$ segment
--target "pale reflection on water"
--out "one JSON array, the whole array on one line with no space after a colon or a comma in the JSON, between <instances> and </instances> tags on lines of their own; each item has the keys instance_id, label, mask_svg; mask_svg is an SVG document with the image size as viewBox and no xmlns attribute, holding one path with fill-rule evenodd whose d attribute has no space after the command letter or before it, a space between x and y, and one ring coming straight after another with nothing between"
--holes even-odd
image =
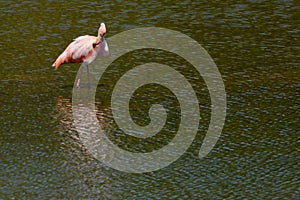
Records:
<instances>
[{"instance_id":1,"label":"pale reflection on water","mask_svg":"<svg viewBox=\"0 0 300 200\"><path fill-rule=\"evenodd\" d=\"M79 175L83 177L83 182L81 181L77 182L77 187L84 188L88 189L87 194L78 194L73 196L83 197L96 198L95 197L103 199L117 199L117 194L118 192L111 182L111 180L113 177L112 171L97 160L93 157L84 145L81 140L79 136L73 121L72 104L71 99L60 96L57 99L57 109L58 113L56 117L56 121L60 121L57 127L62 138L60 148L68 150L64 152L64 156L68 163L69 164L64 167L69 168L65 171L72 171L76 176ZM101 113L97 112L97 118L102 127L110 126L104 122L105 113ZM90 176L94 177L92 182L89 179ZM91 168L87 168L87 166L94 166ZM91 172L90 170L93 168Z\"/></svg>"}]
</instances>

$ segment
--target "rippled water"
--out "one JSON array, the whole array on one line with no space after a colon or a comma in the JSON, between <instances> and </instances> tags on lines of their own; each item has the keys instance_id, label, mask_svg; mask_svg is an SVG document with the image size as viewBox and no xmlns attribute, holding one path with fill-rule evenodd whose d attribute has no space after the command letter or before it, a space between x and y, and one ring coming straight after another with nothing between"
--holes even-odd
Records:
<instances>
[{"instance_id":1,"label":"rippled water","mask_svg":"<svg viewBox=\"0 0 300 200\"><path fill-rule=\"evenodd\" d=\"M300 91L299 44L299 7L295 1L232 1L209 3L187 1L177 2L129 2L109 1L105 2L63 1L59 2L1 1L1 69L0 99L1 105L0 166L0 199L62 199L142 199L272 199L299 199L299 109ZM99 123L106 126L106 130L113 140L123 147L136 151L151 151L151 143L141 144L134 140L129 142L111 121L109 93L119 76L132 67L132 57L140 64L151 59L168 64L172 61L177 69L187 77L195 89L200 103L201 118L198 133L193 143L186 153L168 167L157 171L141 174L124 173L107 167L90 155L79 139L74 126L71 106L72 90L79 64L67 64L55 71L50 66L58 55L72 39L80 35L95 34L99 24L102 20L107 24L108 38L122 31L138 27L157 26L179 31L189 36L201 44L211 55L222 75L227 93L227 117L221 137L210 154L201 160L197 156L209 124L210 108L209 94L201 76L195 79L192 67L167 53L150 50L134 52L113 63L105 78L98 86L96 97ZM138 113L133 118L142 124L148 124L147 105L160 99L161 95L170 96L170 101L162 99L164 105L169 106L171 115L168 129L173 130L179 111L171 94L166 91L154 93L158 88L143 89L145 91L133 104ZM172 134L155 139L165 144L173 137Z\"/></svg>"}]
</instances>

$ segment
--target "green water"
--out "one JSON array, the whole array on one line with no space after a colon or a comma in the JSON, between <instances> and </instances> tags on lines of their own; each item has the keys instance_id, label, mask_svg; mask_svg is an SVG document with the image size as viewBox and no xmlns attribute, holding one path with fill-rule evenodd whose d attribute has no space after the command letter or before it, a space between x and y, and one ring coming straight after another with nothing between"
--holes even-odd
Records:
<instances>
[{"instance_id":1,"label":"green water","mask_svg":"<svg viewBox=\"0 0 300 200\"><path fill-rule=\"evenodd\" d=\"M0 111L1 115L0 154L0 199L176 199L299 199L299 138L300 122L299 111L300 89L299 44L299 5L294 1L245 1L195 2L191 1L171 2L131 2L109 1L94 2L76 1L1 1L1 38ZM118 171L107 167L90 155L78 138L78 134L74 126L71 106L72 89L80 64L65 64L56 71L50 65L73 38L84 34L96 35L99 22L105 22L108 30L107 38L131 28L155 26L175 30L187 35L195 40L207 50L215 62L223 78L227 96L227 116L222 134L216 145L207 157L199 160L198 153L208 127L210 107L209 94L201 77L193 79L194 71L187 63L183 64L179 57L174 59L178 70L188 77L196 91L200 106L201 117L198 134L187 152L176 161L167 167L157 171L141 174L131 174ZM132 57L142 63L153 59L167 64L172 56L166 52L147 50L138 53L134 52L115 62L107 73L107 78L98 85L96 103L99 110L98 115L104 124L109 124L112 118L109 108L109 92L117 78L131 67ZM133 110L138 110L133 118L140 124L150 123L147 111L149 102L154 104L162 95L171 96L168 91L156 92L157 88L147 89L132 102ZM128 141L113 124L106 129L115 141L121 140L119 145L126 149L136 151L152 151L148 144L138 144L139 140ZM180 110L172 96L170 100L162 99L171 111L170 124L178 122L176 116ZM165 145L175 133L159 134L155 141ZM173 130L177 126L169 126Z\"/></svg>"}]
</instances>

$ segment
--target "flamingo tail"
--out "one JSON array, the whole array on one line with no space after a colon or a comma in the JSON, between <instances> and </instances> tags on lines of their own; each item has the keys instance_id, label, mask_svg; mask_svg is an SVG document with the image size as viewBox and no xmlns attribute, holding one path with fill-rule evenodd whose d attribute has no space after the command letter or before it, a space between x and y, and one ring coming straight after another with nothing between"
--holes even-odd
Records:
<instances>
[{"instance_id":1,"label":"flamingo tail","mask_svg":"<svg viewBox=\"0 0 300 200\"><path fill-rule=\"evenodd\" d=\"M66 59L65 56L66 58L64 51L56 60L52 65L53 66L54 66L56 70L61 64L65 63Z\"/></svg>"}]
</instances>

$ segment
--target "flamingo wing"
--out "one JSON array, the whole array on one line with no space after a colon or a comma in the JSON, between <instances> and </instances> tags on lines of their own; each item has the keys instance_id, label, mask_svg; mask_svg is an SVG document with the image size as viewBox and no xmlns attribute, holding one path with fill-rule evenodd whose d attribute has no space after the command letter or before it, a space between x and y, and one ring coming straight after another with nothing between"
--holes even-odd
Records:
<instances>
[{"instance_id":1,"label":"flamingo wing","mask_svg":"<svg viewBox=\"0 0 300 200\"><path fill-rule=\"evenodd\" d=\"M59 56L53 65L57 68L61 65L61 64L66 63L83 62L94 53L95 53L94 46L94 45L97 41L97 37L86 35L85 36L81 36L76 38L72 43L70 43L63 53Z\"/></svg>"},{"instance_id":2,"label":"flamingo wing","mask_svg":"<svg viewBox=\"0 0 300 200\"><path fill-rule=\"evenodd\" d=\"M94 45L97 41L97 37L91 36L85 35L87 36L81 36L77 38L68 46L66 50L68 54L70 61L68 62L75 60L75 62L79 61L80 63L92 53L94 52Z\"/></svg>"}]
</instances>

